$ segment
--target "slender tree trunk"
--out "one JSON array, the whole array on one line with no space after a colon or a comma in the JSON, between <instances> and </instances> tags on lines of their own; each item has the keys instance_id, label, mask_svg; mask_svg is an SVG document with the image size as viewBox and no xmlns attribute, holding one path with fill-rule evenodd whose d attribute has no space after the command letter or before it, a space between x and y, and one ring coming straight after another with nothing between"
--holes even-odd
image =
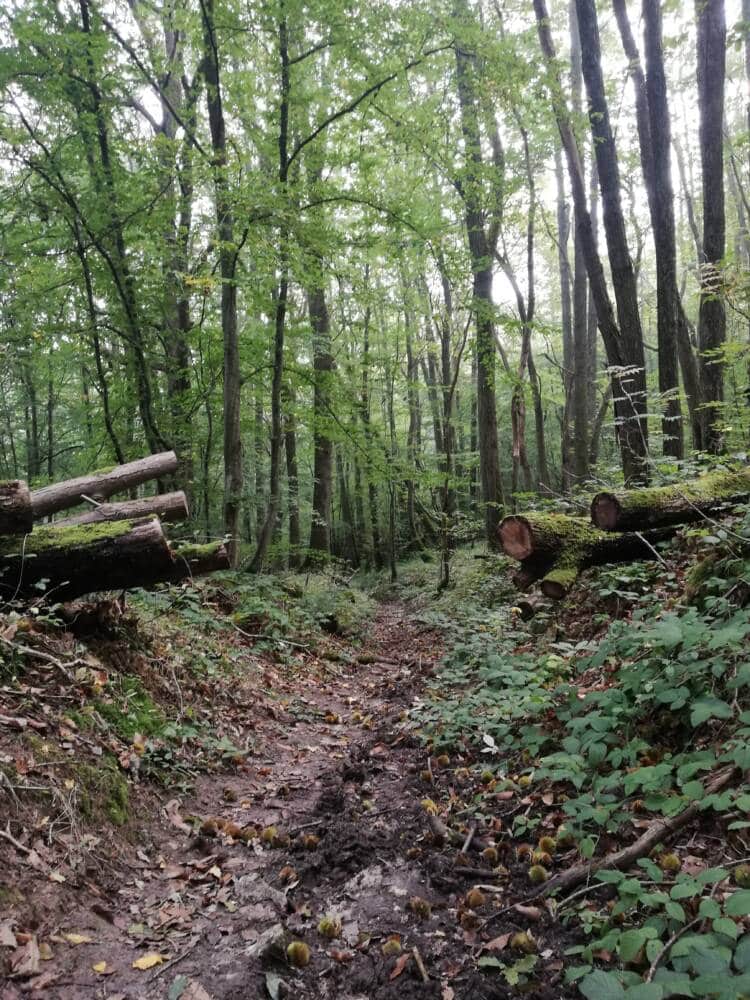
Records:
<instances>
[{"instance_id":1,"label":"slender tree trunk","mask_svg":"<svg viewBox=\"0 0 750 1000\"><path fill-rule=\"evenodd\" d=\"M724 0L697 0L697 74L700 120L699 128L703 194L703 227L698 335L700 354L700 371L703 394L703 424L704 448L717 454L724 450L724 434L722 428L722 407L724 396L724 366L723 348L726 338L726 318L722 291L721 262L725 252L725 220L723 154L724 91L726 52L726 30Z\"/></svg>"},{"instance_id":2,"label":"slender tree trunk","mask_svg":"<svg viewBox=\"0 0 750 1000\"><path fill-rule=\"evenodd\" d=\"M568 491L572 483L572 446L570 413L571 409L573 384L573 335L571 305L571 272L568 254L568 246L570 230L570 211L566 200L562 157L559 149L555 149L555 171L557 195L557 241L561 302L562 347L563 348L562 377L564 399L562 411L561 454L561 473L563 490Z\"/></svg>"},{"instance_id":3,"label":"slender tree trunk","mask_svg":"<svg viewBox=\"0 0 750 1000\"><path fill-rule=\"evenodd\" d=\"M614 368L612 378L623 470L626 481L641 480L646 476L647 439L645 433L645 399L634 396L635 387L630 378L623 373L633 367L637 369L636 375L642 380L644 374L642 341L637 337L634 344L632 331L622 338L613 312L587 206L583 172L578 147L564 100L560 97L559 78L552 99L561 138L566 155L576 215L576 225L582 243L591 290L596 304L597 320L605 345L609 365ZM545 0L533 0L542 51L550 66L554 66L556 56L551 34ZM623 265L626 271L629 265L632 282L632 265L627 258ZM602 191L606 187L611 201L611 184L602 186ZM579 8L579 27L582 20ZM599 121L598 131L603 127Z\"/></svg>"},{"instance_id":4,"label":"slender tree trunk","mask_svg":"<svg viewBox=\"0 0 750 1000\"><path fill-rule=\"evenodd\" d=\"M214 0L202 0L201 7L203 19L204 57L203 61L208 115L213 153L213 177L221 278L221 320L223 340L223 436L224 458L224 529L228 537L227 549L232 567L236 567L239 559L240 515L243 484L243 466L240 421L241 382L237 310L237 289L235 274L237 261L234 246L234 218L228 185L226 128L223 107L218 48L214 20Z\"/></svg>"},{"instance_id":5,"label":"slender tree trunk","mask_svg":"<svg viewBox=\"0 0 750 1000\"><path fill-rule=\"evenodd\" d=\"M323 287L317 287L307 292L308 306L313 335L314 399L314 477L311 526L309 546L312 554L325 558L331 554L331 516L333 461L333 443L330 436L331 382L334 369L334 361L331 351L330 318Z\"/></svg>"},{"instance_id":6,"label":"slender tree trunk","mask_svg":"<svg viewBox=\"0 0 750 1000\"><path fill-rule=\"evenodd\" d=\"M648 451L646 370L636 280L630 255L620 197L620 178L617 154L610 122L601 62L601 50L595 0L576 0L582 55L582 68L588 97L589 115L599 177L604 225L624 359L630 370L621 380L620 390L625 393L625 408L630 410L630 417L620 428L621 441L632 457L634 463L640 463L641 470L632 469L637 479L648 479L648 471L645 461Z\"/></svg>"},{"instance_id":7,"label":"slender tree trunk","mask_svg":"<svg viewBox=\"0 0 750 1000\"><path fill-rule=\"evenodd\" d=\"M284 421L284 448L286 461L288 504L288 523L289 567L294 569L299 565L301 537L300 531L299 490L299 480L297 456L296 419L294 410L295 398L293 387L287 382L282 396L285 410Z\"/></svg>"}]
</instances>

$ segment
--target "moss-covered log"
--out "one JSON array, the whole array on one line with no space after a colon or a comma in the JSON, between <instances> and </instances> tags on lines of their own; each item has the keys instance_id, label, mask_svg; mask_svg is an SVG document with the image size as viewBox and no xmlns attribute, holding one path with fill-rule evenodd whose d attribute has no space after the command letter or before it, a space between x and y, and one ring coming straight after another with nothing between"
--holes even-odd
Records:
<instances>
[{"instance_id":1,"label":"moss-covered log","mask_svg":"<svg viewBox=\"0 0 750 1000\"><path fill-rule=\"evenodd\" d=\"M61 527L48 526L40 527L24 539L0 538L0 596L6 600L13 598L26 599L46 595L53 601L67 600L92 592L126 589L150 585L161 580L171 579L175 571L175 559L157 517L131 521L101 522L96 524Z\"/></svg>"},{"instance_id":2,"label":"moss-covered log","mask_svg":"<svg viewBox=\"0 0 750 1000\"><path fill-rule=\"evenodd\" d=\"M34 518L38 519L76 505L88 498L100 501L118 493L126 491L151 480L171 475L178 469L178 461L174 452L170 451L150 456L109 469L96 471L88 475L50 485L32 493L31 498Z\"/></svg>"},{"instance_id":3,"label":"moss-covered log","mask_svg":"<svg viewBox=\"0 0 750 1000\"><path fill-rule=\"evenodd\" d=\"M498 529L501 546L507 555L521 562L521 567L514 579L519 589L526 589L537 580L541 580L541 591L550 599L558 600L565 596L581 571L589 566L656 558L655 545L671 536L675 529L668 527L640 533L617 533L607 532L593 526L584 518L538 512L532 512L524 516L513 515L504 519Z\"/></svg>"},{"instance_id":4,"label":"moss-covered log","mask_svg":"<svg viewBox=\"0 0 750 1000\"><path fill-rule=\"evenodd\" d=\"M119 502L100 504L92 509L54 522L55 527L89 524L105 521L130 520L154 514L163 522L172 522L185 520L189 513L186 495L182 490L171 493Z\"/></svg>"},{"instance_id":5,"label":"moss-covered log","mask_svg":"<svg viewBox=\"0 0 750 1000\"><path fill-rule=\"evenodd\" d=\"M591 519L597 527L607 531L620 531L641 530L700 521L706 516L718 513L750 499L750 468L731 471L716 470L699 478L667 486L638 489L616 493L601 492L594 496L591 505Z\"/></svg>"},{"instance_id":6,"label":"moss-covered log","mask_svg":"<svg viewBox=\"0 0 750 1000\"><path fill-rule=\"evenodd\" d=\"M33 527L33 515L30 492L26 483L18 480L0 482L0 535L23 535L31 531Z\"/></svg>"},{"instance_id":7,"label":"moss-covered log","mask_svg":"<svg viewBox=\"0 0 750 1000\"><path fill-rule=\"evenodd\" d=\"M173 551L175 562L175 573L173 580L177 581L187 577L197 576L229 569L230 563L229 554L223 541L204 544L181 543L174 546Z\"/></svg>"}]
</instances>

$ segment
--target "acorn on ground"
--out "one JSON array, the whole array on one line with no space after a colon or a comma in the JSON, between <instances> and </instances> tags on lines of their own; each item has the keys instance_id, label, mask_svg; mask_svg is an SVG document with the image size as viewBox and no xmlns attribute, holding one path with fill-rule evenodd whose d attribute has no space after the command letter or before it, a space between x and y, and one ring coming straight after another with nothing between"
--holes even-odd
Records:
<instances>
[{"instance_id":1,"label":"acorn on ground","mask_svg":"<svg viewBox=\"0 0 750 1000\"><path fill-rule=\"evenodd\" d=\"M499 854L497 848L494 846L487 846L481 853L482 858L493 868L499 861Z\"/></svg>"},{"instance_id":2,"label":"acorn on ground","mask_svg":"<svg viewBox=\"0 0 750 1000\"><path fill-rule=\"evenodd\" d=\"M309 851L313 851L320 845L320 837L314 834L306 834L301 838L302 846Z\"/></svg>"},{"instance_id":3,"label":"acorn on ground","mask_svg":"<svg viewBox=\"0 0 750 1000\"><path fill-rule=\"evenodd\" d=\"M555 839L550 836L542 836L538 843L538 849L550 855L556 853L557 844Z\"/></svg>"}]
</instances>

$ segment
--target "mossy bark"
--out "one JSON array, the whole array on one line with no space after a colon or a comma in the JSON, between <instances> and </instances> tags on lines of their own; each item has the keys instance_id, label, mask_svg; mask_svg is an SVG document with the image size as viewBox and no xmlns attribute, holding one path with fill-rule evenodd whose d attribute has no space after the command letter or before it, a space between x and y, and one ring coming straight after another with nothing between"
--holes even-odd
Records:
<instances>
[{"instance_id":1,"label":"mossy bark","mask_svg":"<svg viewBox=\"0 0 750 1000\"><path fill-rule=\"evenodd\" d=\"M647 488L615 493L602 491L594 497L591 504L591 518L594 524L607 531L641 530L700 521L705 517L725 510L735 504L747 501L750 496L750 468L734 470L717 470L696 479L668 486Z\"/></svg>"},{"instance_id":2,"label":"mossy bark","mask_svg":"<svg viewBox=\"0 0 750 1000\"><path fill-rule=\"evenodd\" d=\"M664 528L641 533L615 533L603 531L591 525L586 519L539 512L531 512L524 516L505 517L499 528L500 542L506 554L520 561L521 567L514 579L520 589L528 589L536 580L541 580L541 591L549 598L558 600L565 596L575 582L580 571L590 566L656 558L654 546L672 535L674 528Z\"/></svg>"}]
</instances>

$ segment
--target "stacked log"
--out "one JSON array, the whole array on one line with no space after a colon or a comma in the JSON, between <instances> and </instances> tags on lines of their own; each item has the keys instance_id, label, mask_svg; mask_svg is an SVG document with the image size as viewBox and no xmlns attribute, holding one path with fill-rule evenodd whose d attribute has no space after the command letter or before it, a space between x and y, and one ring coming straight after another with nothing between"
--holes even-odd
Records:
<instances>
[{"instance_id":1,"label":"stacked log","mask_svg":"<svg viewBox=\"0 0 750 1000\"><path fill-rule=\"evenodd\" d=\"M30 493L24 482L0 483L0 601L42 598L56 603L94 592L146 587L229 568L229 558L223 542L201 545L179 544L171 546L161 524L188 518L188 502L182 491L110 503L105 502L110 496L172 473L178 468L175 452L167 452L49 486ZM34 528L33 521L84 502L92 504L89 510Z\"/></svg>"},{"instance_id":2,"label":"stacked log","mask_svg":"<svg viewBox=\"0 0 750 1000\"><path fill-rule=\"evenodd\" d=\"M750 500L750 468L732 471L715 471L697 479L676 485L619 492L600 492L592 499L590 519L552 513L530 512L523 516L514 515L504 518L498 529L499 542L506 555L519 562L520 566L513 579L519 590L526 590L539 581L541 592L550 599L559 600L567 594L582 570L590 566L659 558L657 546L674 535L679 526L703 520L730 511L736 504Z\"/></svg>"}]
</instances>

